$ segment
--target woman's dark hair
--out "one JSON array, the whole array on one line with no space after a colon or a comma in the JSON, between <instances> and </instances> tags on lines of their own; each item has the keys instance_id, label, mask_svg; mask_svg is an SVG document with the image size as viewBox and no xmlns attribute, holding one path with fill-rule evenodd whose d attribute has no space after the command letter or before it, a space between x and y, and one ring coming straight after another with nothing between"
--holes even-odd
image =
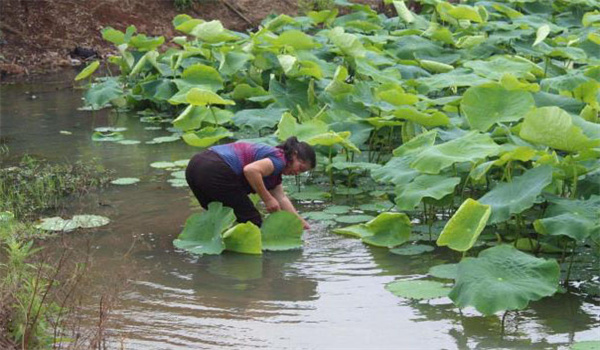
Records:
<instances>
[{"instance_id":1,"label":"woman's dark hair","mask_svg":"<svg viewBox=\"0 0 600 350\"><path fill-rule=\"evenodd\" d=\"M300 142L294 135L282 143L275 147L282 149L284 153L287 162L291 162L295 153L297 158L302 161L310 163L310 167L313 168L316 166L316 157L314 149L309 144L305 142Z\"/></svg>"}]
</instances>

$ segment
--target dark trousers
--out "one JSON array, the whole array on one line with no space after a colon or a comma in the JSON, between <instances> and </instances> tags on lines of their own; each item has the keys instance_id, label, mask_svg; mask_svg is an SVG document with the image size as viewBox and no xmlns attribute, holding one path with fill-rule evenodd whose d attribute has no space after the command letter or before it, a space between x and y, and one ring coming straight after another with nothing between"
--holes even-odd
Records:
<instances>
[{"instance_id":1,"label":"dark trousers","mask_svg":"<svg viewBox=\"0 0 600 350\"><path fill-rule=\"evenodd\" d=\"M233 209L238 222L242 223L249 221L260 227L262 220L260 214L248 196L244 182L243 175L237 175L223 159L217 154L209 149L193 156L186 169L186 181L203 208L206 209L209 203L215 201L221 202L225 206L229 207Z\"/></svg>"}]
</instances>

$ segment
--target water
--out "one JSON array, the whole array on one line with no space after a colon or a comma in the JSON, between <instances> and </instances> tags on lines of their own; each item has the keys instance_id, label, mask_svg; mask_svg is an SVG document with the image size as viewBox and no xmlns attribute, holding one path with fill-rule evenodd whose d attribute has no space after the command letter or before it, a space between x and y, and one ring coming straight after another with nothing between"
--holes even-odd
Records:
<instances>
[{"instance_id":1,"label":"water","mask_svg":"<svg viewBox=\"0 0 600 350\"><path fill-rule=\"evenodd\" d=\"M99 295L109 284L117 285L121 291L119 303L115 304L108 331L113 337L112 347L134 349L276 348L281 349L365 348L440 349L557 348L566 350L573 341L600 339L600 308L598 300L571 294L561 294L535 302L522 312L509 314L503 337L499 317L482 317L472 310L459 311L447 298L430 301L409 301L396 297L384 289L385 284L397 279L422 277L432 265L455 261L456 257L441 249L425 256L405 257L390 254L387 250L364 245L356 239L335 235L317 222L304 238L306 242L302 251L270 253L258 257L224 252L221 256L194 257L174 250L172 244L187 217L198 206L186 188L173 188L166 182L170 172L149 167L151 162L187 159L198 150L181 142L153 145L142 143L155 137L170 135L167 130L146 130L138 116L115 115L103 110L94 114L76 109L81 106L81 91L69 89L69 76L63 73L29 84L1 86L0 132L14 158L26 153L56 161L88 160L95 157L100 165L116 171L116 177L138 177L142 182L132 186L115 186L71 202L67 214L88 213L108 216L113 221L110 225L96 231L67 234L67 244L94 251L90 274L95 277L92 289ZM130 145L91 141L91 131L98 126L126 126L125 138L140 140L142 144ZM90 307L90 316L97 309Z\"/></svg>"}]
</instances>

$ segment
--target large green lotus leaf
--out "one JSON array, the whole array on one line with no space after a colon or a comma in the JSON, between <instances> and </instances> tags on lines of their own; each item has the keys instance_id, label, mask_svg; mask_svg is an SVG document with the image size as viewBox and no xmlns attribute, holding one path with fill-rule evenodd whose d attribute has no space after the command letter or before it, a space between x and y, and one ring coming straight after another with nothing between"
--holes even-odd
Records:
<instances>
[{"instance_id":1,"label":"large green lotus leaf","mask_svg":"<svg viewBox=\"0 0 600 350\"><path fill-rule=\"evenodd\" d=\"M309 105L308 96L308 91L309 87L308 84L298 80L287 80L285 87L274 78L270 80L269 87L269 92L276 101L275 107L285 108L296 112L298 106L305 108Z\"/></svg>"},{"instance_id":2,"label":"large green lotus leaf","mask_svg":"<svg viewBox=\"0 0 600 350\"><path fill-rule=\"evenodd\" d=\"M483 205L468 197L446 224L439 237L436 242L438 246L447 246L454 250L463 252L469 250L473 245L485 227L491 213L491 209L489 205Z\"/></svg>"},{"instance_id":3,"label":"large green lotus leaf","mask_svg":"<svg viewBox=\"0 0 600 350\"><path fill-rule=\"evenodd\" d=\"M103 216L95 215L74 215L72 220L77 227L86 228L93 228L107 225L111 220Z\"/></svg>"},{"instance_id":4,"label":"large green lotus leaf","mask_svg":"<svg viewBox=\"0 0 600 350\"><path fill-rule=\"evenodd\" d=\"M474 72L481 75L494 80L500 80L505 73L509 72L516 77L532 80L537 76L543 76L543 69L542 69L534 63L524 58L517 56L512 57L504 56L494 56L487 61L478 60L465 62L463 66L473 69Z\"/></svg>"},{"instance_id":5,"label":"large green lotus leaf","mask_svg":"<svg viewBox=\"0 0 600 350\"><path fill-rule=\"evenodd\" d=\"M393 294L400 297L421 300L433 299L447 296L450 291L450 288L444 286L444 284L436 281L420 280L407 280L405 281L395 281L387 284L385 288Z\"/></svg>"},{"instance_id":6,"label":"large green lotus leaf","mask_svg":"<svg viewBox=\"0 0 600 350\"><path fill-rule=\"evenodd\" d=\"M246 109L238 111L233 118L233 123L240 128L245 127L249 127L256 131L266 128L271 128L277 125L286 109L284 108L275 108L270 106L263 109Z\"/></svg>"},{"instance_id":7,"label":"large green lotus leaf","mask_svg":"<svg viewBox=\"0 0 600 350\"><path fill-rule=\"evenodd\" d=\"M499 183L496 187L479 199L479 203L491 206L492 212L489 223L492 224L508 220L512 214L517 214L531 207L535 203L538 196L542 193L543 189L552 182L552 167L548 165L544 165L526 171L523 175L513 178L511 183Z\"/></svg>"},{"instance_id":8,"label":"large green lotus leaf","mask_svg":"<svg viewBox=\"0 0 600 350\"><path fill-rule=\"evenodd\" d=\"M415 81L419 84L419 91L424 90L423 92L425 93L451 87L477 86L489 82L489 79L473 73L469 70L460 68L447 73L438 74L428 77L420 78Z\"/></svg>"},{"instance_id":9,"label":"large green lotus leaf","mask_svg":"<svg viewBox=\"0 0 600 350\"><path fill-rule=\"evenodd\" d=\"M436 174L455 163L462 162L475 162L486 157L494 155L498 152L499 147L488 134L483 134L473 131L460 137L442 144L436 145L428 148L417 155L413 163L411 163L411 167L425 173Z\"/></svg>"},{"instance_id":10,"label":"large green lotus leaf","mask_svg":"<svg viewBox=\"0 0 600 350\"><path fill-rule=\"evenodd\" d=\"M572 213L578 216L584 217L591 220L597 220L600 216L600 196L596 195L593 195L586 199L577 200L557 197L548 199L552 203L547 210L547 217L559 215L566 213Z\"/></svg>"},{"instance_id":11,"label":"large green lotus leaf","mask_svg":"<svg viewBox=\"0 0 600 350\"><path fill-rule=\"evenodd\" d=\"M449 295L456 305L460 307L474 306L477 310L485 315L491 315L497 312L507 310L517 310L525 308L530 301L534 301L553 294L557 291L560 272L559 264L554 260L541 259L519 251L511 245L501 245L482 251L477 258L465 258L458 264L458 272L455 285Z\"/></svg>"},{"instance_id":12,"label":"large green lotus leaf","mask_svg":"<svg viewBox=\"0 0 600 350\"><path fill-rule=\"evenodd\" d=\"M366 162L334 162L327 166L327 170L333 168L339 170L350 170L352 173L360 171L372 171L380 168L382 166L374 163Z\"/></svg>"},{"instance_id":13,"label":"large green lotus leaf","mask_svg":"<svg viewBox=\"0 0 600 350\"><path fill-rule=\"evenodd\" d=\"M215 104L222 105L233 105L236 103L231 100L226 100L222 98L217 94L211 91L198 88L193 88L187 92L186 98L187 102L191 104L196 106L215 105Z\"/></svg>"},{"instance_id":14,"label":"large green lotus leaf","mask_svg":"<svg viewBox=\"0 0 600 350\"><path fill-rule=\"evenodd\" d=\"M203 107L191 105L189 105L177 118L172 121L173 125L177 128L184 131L196 129L200 127L204 118Z\"/></svg>"},{"instance_id":15,"label":"large green lotus leaf","mask_svg":"<svg viewBox=\"0 0 600 350\"><path fill-rule=\"evenodd\" d=\"M591 140L583 133L582 129L574 125L572 118L567 112L557 107L544 107L535 109L527 114L520 131L520 137L529 142L540 144L561 150L575 152L585 150L599 143Z\"/></svg>"},{"instance_id":16,"label":"large green lotus leaf","mask_svg":"<svg viewBox=\"0 0 600 350\"><path fill-rule=\"evenodd\" d=\"M242 83L244 84L237 84L231 94L231 97L235 100L241 100L250 99L255 97L257 98L261 98L269 95L267 91L261 86L257 86L255 87L248 84Z\"/></svg>"},{"instance_id":17,"label":"large green lotus leaf","mask_svg":"<svg viewBox=\"0 0 600 350\"><path fill-rule=\"evenodd\" d=\"M244 68L247 62L253 59L254 57L253 55L243 52L231 51L224 54L221 60L219 68L219 73L226 75L233 75L237 73Z\"/></svg>"},{"instance_id":18,"label":"large green lotus leaf","mask_svg":"<svg viewBox=\"0 0 600 350\"><path fill-rule=\"evenodd\" d=\"M302 238L303 226L301 220L295 215L286 211L279 211L269 215L264 221L261 228L262 234L262 249L273 251L281 251L285 250L298 249L302 247Z\"/></svg>"},{"instance_id":19,"label":"large green lotus leaf","mask_svg":"<svg viewBox=\"0 0 600 350\"><path fill-rule=\"evenodd\" d=\"M464 113L472 129L480 130L484 132L497 123L517 121L524 117L526 113L535 107L535 103L531 94L527 91L513 90L508 90L498 83L492 83L469 88L464 94L461 103L461 109Z\"/></svg>"},{"instance_id":20,"label":"large green lotus leaf","mask_svg":"<svg viewBox=\"0 0 600 350\"><path fill-rule=\"evenodd\" d=\"M198 88L215 92L223 88L223 80L218 72L215 68L203 64L197 63L186 68L183 72L180 79L175 79L174 81L180 91L184 92L188 91L192 88Z\"/></svg>"},{"instance_id":21,"label":"large green lotus leaf","mask_svg":"<svg viewBox=\"0 0 600 350\"><path fill-rule=\"evenodd\" d=\"M367 51L364 47L359 39L356 35L345 33L343 27L336 27L328 32L328 36L332 43L345 55L353 57L364 57Z\"/></svg>"},{"instance_id":22,"label":"large green lotus leaf","mask_svg":"<svg viewBox=\"0 0 600 350\"><path fill-rule=\"evenodd\" d=\"M192 132L183 134L182 137L185 142L191 146L200 147L204 148L210 146L220 140L224 138L233 136L233 133L227 129L222 127L206 127L195 133Z\"/></svg>"},{"instance_id":23,"label":"large green lotus leaf","mask_svg":"<svg viewBox=\"0 0 600 350\"><path fill-rule=\"evenodd\" d=\"M454 192L454 188L460 183L460 177L453 177L449 178L441 175L419 175L410 183L404 186L398 186L396 189L396 196L395 201L398 209L403 210L411 210L420 203L423 198L433 198L438 200Z\"/></svg>"},{"instance_id":24,"label":"large green lotus leaf","mask_svg":"<svg viewBox=\"0 0 600 350\"><path fill-rule=\"evenodd\" d=\"M363 75L371 77L375 81L382 83L402 84L401 77L399 71L393 68L387 68L383 69L372 65L368 59L360 58L355 59L357 67L357 73Z\"/></svg>"},{"instance_id":25,"label":"large green lotus leaf","mask_svg":"<svg viewBox=\"0 0 600 350\"><path fill-rule=\"evenodd\" d=\"M417 170L411 168L410 165L414 158L410 156L404 156L400 157L394 157L388 161L385 165L378 169L371 170L371 175L374 180L384 183L391 183L397 185L402 185L408 183L420 174Z\"/></svg>"},{"instance_id":26,"label":"large green lotus leaf","mask_svg":"<svg viewBox=\"0 0 600 350\"><path fill-rule=\"evenodd\" d=\"M191 253L200 255L205 254L218 255L226 248L222 238L222 232L229 228L235 221L235 216L232 209L224 206L219 202L211 202L208 206L208 210L200 214L196 213L191 215L186 221L185 227L178 237L173 242L177 248L186 250Z\"/></svg>"},{"instance_id":27,"label":"large green lotus leaf","mask_svg":"<svg viewBox=\"0 0 600 350\"><path fill-rule=\"evenodd\" d=\"M307 12L307 16L312 20L314 24L318 24L322 23L329 24L333 21L338 14L339 10L337 9L333 9L331 10L311 11Z\"/></svg>"},{"instance_id":28,"label":"large green lotus leaf","mask_svg":"<svg viewBox=\"0 0 600 350\"><path fill-rule=\"evenodd\" d=\"M240 38L232 34L227 30L223 26L221 22L217 20L212 20L214 21L204 22L196 25L190 33L192 35L203 41L210 43L217 43L226 41L236 40Z\"/></svg>"},{"instance_id":29,"label":"large green lotus leaf","mask_svg":"<svg viewBox=\"0 0 600 350\"><path fill-rule=\"evenodd\" d=\"M594 220L576 213L565 213L559 215L536 220L533 224L536 231L541 234L552 235L562 235L572 238L577 241L581 242L591 234L595 226L599 225L599 222L594 223Z\"/></svg>"},{"instance_id":30,"label":"large green lotus leaf","mask_svg":"<svg viewBox=\"0 0 600 350\"><path fill-rule=\"evenodd\" d=\"M262 241L260 228L251 222L238 224L223 233L223 239L226 250L242 253L251 254L262 254Z\"/></svg>"},{"instance_id":31,"label":"large green lotus leaf","mask_svg":"<svg viewBox=\"0 0 600 350\"><path fill-rule=\"evenodd\" d=\"M89 90L87 90L84 97L87 105L91 107L94 111L105 107L108 103L117 98L123 96L123 89L119 84L116 78L109 78L102 82L93 84L92 85Z\"/></svg>"},{"instance_id":32,"label":"large green lotus leaf","mask_svg":"<svg viewBox=\"0 0 600 350\"><path fill-rule=\"evenodd\" d=\"M449 118L442 112L438 111L435 111L431 113L427 113L419 111L414 108L410 107L399 107L394 112L394 116L397 118L409 120L429 128L448 125L450 122Z\"/></svg>"},{"instance_id":33,"label":"large green lotus leaf","mask_svg":"<svg viewBox=\"0 0 600 350\"><path fill-rule=\"evenodd\" d=\"M362 241L368 244L380 247L386 247L391 248L402 244L408 241L411 233L411 225L410 220L406 214L402 213L397 213L385 212L387 213L382 213L364 225L366 229L372 233L371 235L362 237Z\"/></svg>"},{"instance_id":34,"label":"large green lotus leaf","mask_svg":"<svg viewBox=\"0 0 600 350\"><path fill-rule=\"evenodd\" d=\"M292 136L296 136L301 141L306 141L319 135L326 134L328 130L327 124L319 120L315 119L310 120L302 124L298 124L295 118L291 114L286 112L282 115L277 127L276 136L281 140L285 140Z\"/></svg>"},{"instance_id":35,"label":"large green lotus leaf","mask_svg":"<svg viewBox=\"0 0 600 350\"><path fill-rule=\"evenodd\" d=\"M311 50L317 46L316 42L314 41L312 37L299 30L293 30L283 31L279 36L273 39L265 37L272 45L279 47L292 47L297 50Z\"/></svg>"},{"instance_id":36,"label":"large green lotus leaf","mask_svg":"<svg viewBox=\"0 0 600 350\"><path fill-rule=\"evenodd\" d=\"M393 154L395 157L399 157L419 151L434 144L437 136L437 130L431 130L424 133L420 134L393 150Z\"/></svg>"},{"instance_id":37,"label":"large green lotus leaf","mask_svg":"<svg viewBox=\"0 0 600 350\"><path fill-rule=\"evenodd\" d=\"M176 87L174 83L169 79L156 79L139 85L142 87L144 97L156 100L161 101L169 100L176 92Z\"/></svg>"}]
</instances>

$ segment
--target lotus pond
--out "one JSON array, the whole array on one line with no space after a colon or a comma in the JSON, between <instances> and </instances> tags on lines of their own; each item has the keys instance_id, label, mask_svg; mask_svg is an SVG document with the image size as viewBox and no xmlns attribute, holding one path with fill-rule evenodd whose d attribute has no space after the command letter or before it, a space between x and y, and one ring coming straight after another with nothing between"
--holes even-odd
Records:
<instances>
[{"instance_id":1,"label":"lotus pond","mask_svg":"<svg viewBox=\"0 0 600 350\"><path fill-rule=\"evenodd\" d=\"M389 18L361 5L335 1L347 14L330 9L295 18L281 16L265 19L261 30L249 34L230 32L217 21L204 21L181 14L172 23L183 36L173 39L175 47L162 49L164 38L105 28L102 37L115 44L120 55L110 58L105 77L94 78L99 63L92 63L77 75L87 91L53 90L65 82L2 87L2 132L12 153L34 153L54 160L97 158L119 176L111 188L73 204L68 214L91 213L111 218L110 224L95 231L67 233L71 244L94 247L97 272L129 270L129 280L109 330L129 348L243 347L310 348L350 347L375 348L592 348L598 344L600 325L598 294L600 134L598 124L600 68L597 1L483 2L458 5L424 0L421 14L409 11L402 1L390 1L399 16ZM214 143L243 139L274 144L293 135L314 145L320 154L319 167L311 174L285 180L285 187L314 228L302 235L292 220L277 214L267 218L262 229L246 225L235 225L228 210L217 205L202 213L182 180L187 158Z\"/></svg>"}]
</instances>

